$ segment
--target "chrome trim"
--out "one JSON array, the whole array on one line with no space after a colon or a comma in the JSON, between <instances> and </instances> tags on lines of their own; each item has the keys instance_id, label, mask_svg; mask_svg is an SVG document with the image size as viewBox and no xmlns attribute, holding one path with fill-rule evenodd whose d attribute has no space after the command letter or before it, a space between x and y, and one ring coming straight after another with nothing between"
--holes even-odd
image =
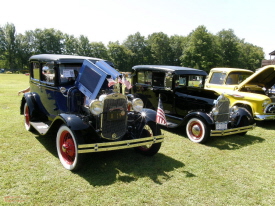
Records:
<instances>
[{"instance_id":1,"label":"chrome trim","mask_svg":"<svg viewBox=\"0 0 275 206\"><path fill-rule=\"evenodd\" d=\"M254 129L256 127L256 123L255 123L252 125L241 127L231 129L223 130L211 130L210 136L225 136L229 135L236 134L249 131Z\"/></svg>"},{"instance_id":2,"label":"chrome trim","mask_svg":"<svg viewBox=\"0 0 275 206\"><path fill-rule=\"evenodd\" d=\"M164 135L160 135L158 136L148 137L144 138L128 140L112 142L101 143L85 144L78 145L78 153L85 153L98 152L115 150L131 148L145 145L150 144L158 143L163 142L164 138Z\"/></svg>"},{"instance_id":3,"label":"chrome trim","mask_svg":"<svg viewBox=\"0 0 275 206\"><path fill-rule=\"evenodd\" d=\"M271 103L267 105L266 104L264 111L264 113L274 114L272 113L267 111L271 106L275 106L275 103Z\"/></svg>"},{"instance_id":4,"label":"chrome trim","mask_svg":"<svg viewBox=\"0 0 275 206\"><path fill-rule=\"evenodd\" d=\"M257 115L253 118L256 120L262 121L263 120L274 120L275 118L275 114L273 115Z\"/></svg>"}]
</instances>

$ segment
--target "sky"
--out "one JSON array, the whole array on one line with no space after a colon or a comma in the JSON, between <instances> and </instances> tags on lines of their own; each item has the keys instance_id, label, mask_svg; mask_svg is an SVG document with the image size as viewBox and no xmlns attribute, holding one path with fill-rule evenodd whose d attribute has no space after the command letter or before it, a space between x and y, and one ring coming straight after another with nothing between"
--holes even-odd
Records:
<instances>
[{"instance_id":1,"label":"sky","mask_svg":"<svg viewBox=\"0 0 275 206\"><path fill-rule=\"evenodd\" d=\"M157 32L162 32L170 36L175 35L186 36L199 26L203 24L210 33L215 34L222 30L232 29L237 37L262 48L265 53L265 58L270 59L269 53L275 50L275 43L273 40L275 36L275 26L272 24L275 5L275 0L49 0L45 1L33 0L0 0L1 7L0 18L0 26L2 27L8 23L14 24L16 29L17 34L23 34L29 30L54 28L56 30L78 37L81 35L88 37L90 42L101 42L107 45L111 41L118 41L121 43L126 40L128 36L140 32L141 35L146 37L151 34Z\"/></svg>"}]
</instances>

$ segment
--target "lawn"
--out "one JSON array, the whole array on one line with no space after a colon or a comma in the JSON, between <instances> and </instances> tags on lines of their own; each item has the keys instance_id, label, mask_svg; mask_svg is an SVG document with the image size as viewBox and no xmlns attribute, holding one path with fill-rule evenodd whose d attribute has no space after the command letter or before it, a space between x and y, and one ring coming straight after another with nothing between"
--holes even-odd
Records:
<instances>
[{"instance_id":1,"label":"lawn","mask_svg":"<svg viewBox=\"0 0 275 206\"><path fill-rule=\"evenodd\" d=\"M19 113L19 107L22 96L18 96L17 92L27 87L29 77L22 74L0 74L0 111L1 115L0 124L0 205L130 205L148 205L152 206L175 205L273 205L275 201L275 180L274 176L275 162L274 154L275 138L275 121L263 122L257 122L257 127L253 131L249 131L246 136L235 135L224 137L214 137L205 145L193 143L187 138L183 128L171 130L161 129L165 136L165 140L158 154L152 157L145 157L135 153L133 149L89 154L85 164L79 172L72 172L65 170L59 161L55 147L55 137L41 136L25 131L23 117Z\"/></svg>"}]
</instances>

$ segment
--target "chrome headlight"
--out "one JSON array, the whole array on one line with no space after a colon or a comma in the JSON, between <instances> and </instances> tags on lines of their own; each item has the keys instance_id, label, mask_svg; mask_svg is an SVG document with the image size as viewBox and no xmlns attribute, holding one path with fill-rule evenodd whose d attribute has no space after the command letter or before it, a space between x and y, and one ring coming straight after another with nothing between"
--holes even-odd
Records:
<instances>
[{"instance_id":1,"label":"chrome headlight","mask_svg":"<svg viewBox=\"0 0 275 206\"><path fill-rule=\"evenodd\" d=\"M136 99L133 99L132 104L133 110L137 112L141 112L142 110L144 105L142 100L138 98L134 98Z\"/></svg>"},{"instance_id":2,"label":"chrome headlight","mask_svg":"<svg viewBox=\"0 0 275 206\"><path fill-rule=\"evenodd\" d=\"M238 110L239 109L238 106L234 106L230 108L230 113L236 113Z\"/></svg>"},{"instance_id":3,"label":"chrome headlight","mask_svg":"<svg viewBox=\"0 0 275 206\"><path fill-rule=\"evenodd\" d=\"M216 107L215 106L212 110L212 112L214 115L218 115L219 113L219 109Z\"/></svg>"},{"instance_id":4,"label":"chrome headlight","mask_svg":"<svg viewBox=\"0 0 275 206\"><path fill-rule=\"evenodd\" d=\"M268 99L266 100L264 100L262 104L262 107L266 107L270 102Z\"/></svg>"},{"instance_id":5,"label":"chrome headlight","mask_svg":"<svg viewBox=\"0 0 275 206\"><path fill-rule=\"evenodd\" d=\"M99 101L103 102L103 101L107 96L107 94L104 94L99 97Z\"/></svg>"},{"instance_id":6,"label":"chrome headlight","mask_svg":"<svg viewBox=\"0 0 275 206\"><path fill-rule=\"evenodd\" d=\"M93 102L92 100L89 106L89 110L90 110L92 114L97 115L101 114L103 111L103 103L101 101L97 100L93 100Z\"/></svg>"}]
</instances>

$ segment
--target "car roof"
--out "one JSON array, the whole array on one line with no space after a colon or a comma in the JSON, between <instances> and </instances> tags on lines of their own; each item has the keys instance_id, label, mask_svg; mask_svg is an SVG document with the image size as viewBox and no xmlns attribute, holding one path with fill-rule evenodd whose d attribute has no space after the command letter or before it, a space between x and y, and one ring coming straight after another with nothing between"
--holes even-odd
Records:
<instances>
[{"instance_id":1,"label":"car roof","mask_svg":"<svg viewBox=\"0 0 275 206\"><path fill-rule=\"evenodd\" d=\"M207 73L205 71L197 69L185 67L177 66L158 65L157 65L137 65L131 68L134 70L149 70L154 71L171 72L177 74L187 74L200 75L207 76Z\"/></svg>"},{"instance_id":2,"label":"car roof","mask_svg":"<svg viewBox=\"0 0 275 206\"><path fill-rule=\"evenodd\" d=\"M41 61L45 62L54 61L58 63L81 63L86 59L88 59L92 61L96 61L103 60L103 59L91 57L83 56L70 55L56 54L37 54L39 55L34 55L30 57L29 61L33 61L38 60L36 61Z\"/></svg>"},{"instance_id":3,"label":"car roof","mask_svg":"<svg viewBox=\"0 0 275 206\"><path fill-rule=\"evenodd\" d=\"M247 69L235 68L231 68L223 67L225 68L219 67L221 68L212 68L211 71L218 71L222 72L225 71L229 72L234 71L243 71L251 73L251 74L255 72L252 71Z\"/></svg>"},{"instance_id":4,"label":"car roof","mask_svg":"<svg viewBox=\"0 0 275 206\"><path fill-rule=\"evenodd\" d=\"M258 85L264 87L269 88L275 84L275 65L269 65L256 70L256 72L247 78L241 83L239 84L238 88L240 89L246 85Z\"/></svg>"}]
</instances>

